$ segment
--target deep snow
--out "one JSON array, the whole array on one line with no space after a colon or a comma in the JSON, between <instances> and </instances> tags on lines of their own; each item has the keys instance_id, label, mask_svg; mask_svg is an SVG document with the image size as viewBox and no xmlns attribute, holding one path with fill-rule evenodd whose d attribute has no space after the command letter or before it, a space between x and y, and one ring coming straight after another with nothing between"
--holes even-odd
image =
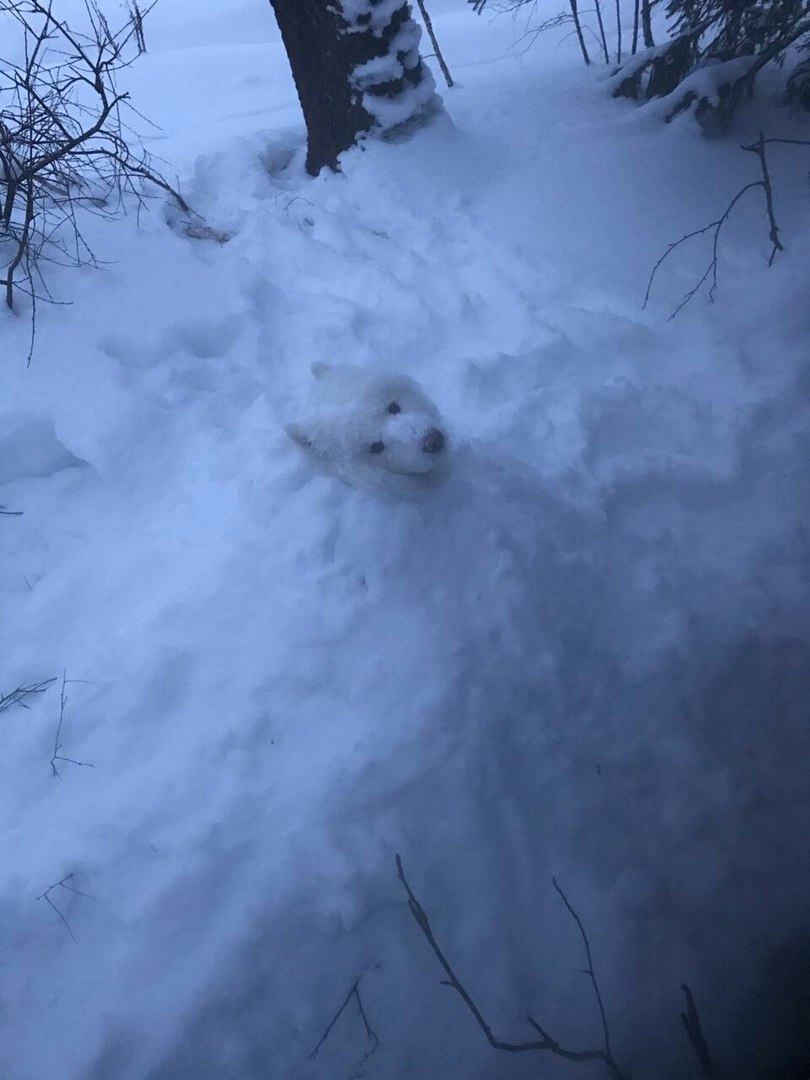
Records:
<instances>
[{"instance_id":1,"label":"deep snow","mask_svg":"<svg viewBox=\"0 0 810 1080\"><path fill-rule=\"evenodd\" d=\"M795 131L768 84L728 143L704 141L687 116L672 125L608 96L602 72L581 68L574 40L545 34L526 52L512 20L475 18L461 0L429 4L458 89L444 94L447 114L406 144L370 144L345 156L343 174L307 178L299 107L268 5L242 0L213 8L167 2L150 16L149 51L129 72L134 103L162 127L146 140L212 227L233 234L227 244L188 239L169 210L86 226L106 270L51 271L51 288L72 307L40 307L31 368L26 320L3 313L0 504L23 515L0 518L0 691L57 675L29 709L2 712L0 1072L9 1080L376 1077L388 1079L599 1076L600 1069L490 1050L421 937L393 871L397 851L447 953L500 1037L529 1040L528 1011L572 1047L599 1045L599 1017L585 979L580 937L550 883L555 874L588 928L618 1059L654 1078L689 1076L693 1062L678 1021L681 981L691 983L718 1055L751 1076L758 1054L787 1078L791 1015L808 952L808 698L810 694L808 413L810 409L807 195L796 156L771 155L786 250L768 271L765 220L754 200L732 220L721 244L720 292L666 318L705 266L706 247L683 248L661 271L647 311L640 308L651 267L670 241L715 217L756 166L737 146L764 122L773 135ZM390 504L313 472L283 431L300 407L316 359L416 377L443 411L458 449L448 484L426 504ZM308 1058L356 978L379 1046L373 1056L356 1008L349 1006L313 1061ZM94 766L51 766L62 672L67 678L61 754Z\"/></svg>"}]
</instances>

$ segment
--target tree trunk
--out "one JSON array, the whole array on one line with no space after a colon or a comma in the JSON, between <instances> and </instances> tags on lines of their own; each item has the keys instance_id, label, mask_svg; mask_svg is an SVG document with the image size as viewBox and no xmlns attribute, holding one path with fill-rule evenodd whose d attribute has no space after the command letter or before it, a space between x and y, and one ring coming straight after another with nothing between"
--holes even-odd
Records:
<instances>
[{"instance_id":1,"label":"tree trunk","mask_svg":"<svg viewBox=\"0 0 810 1080\"><path fill-rule=\"evenodd\" d=\"M434 30L431 18L425 4L424 0L417 0L418 7L433 48L435 56L444 76L448 88L452 88L454 84L452 77L441 50Z\"/></svg>"},{"instance_id":2,"label":"tree trunk","mask_svg":"<svg viewBox=\"0 0 810 1080\"><path fill-rule=\"evenodd\" d=\"M569 0L570 6L575 27L584 62L589 65L591 61L587 50L579 17L577 0Z\"/></svg>"},{"instance_id":3,"label":"tree trunk","mask_svg":"<svg viewBox=\"0 0 810 1080\"><path fill-rule=\"evenodd\" d=\"M622 54L622 36L621 13L621 0L616 0L615 7L616 5L617 42L617 47L616 60L617 64L621 62Z\"/></svg>"},{"instance_id":4,"label":"tree trunk","mask_svg":"<svg viewBox=\"0 0 810 1080\"><path fill-rule=\"evenodd\" d=\"M641 8L643 36L645 47L649 48L654 47L654 41L651 24L651 14L652 0L641 0Z\"/></svg>"},{"instance_id":5,"label":"tree trunk","mask_svg":"<svg viewBox=\"0 0 810 1080\"><path fill-rule=\"evenodd\" d=\"M610 62L606 35L601 10L600 0L595 0L595 8L600 34L601 43L605 61L608 66Z\"/></svg>"},{"instance_id":6,"label":"tree trunk","mask_svg":"<svg viewBox=\"0 0 810 1080\"><path fill-rule=\"evenodd\" d=\"M437 101L432 77L418 54L419 28L412 18L409 4L405 1L390 14L374 0L270 0L282 35L305 120L308 139L306 169L314 176L325 166L337 171L339 154L351 147L365 132L391 130L429 111L428 106Z\"/></svg>"}]
</instances>

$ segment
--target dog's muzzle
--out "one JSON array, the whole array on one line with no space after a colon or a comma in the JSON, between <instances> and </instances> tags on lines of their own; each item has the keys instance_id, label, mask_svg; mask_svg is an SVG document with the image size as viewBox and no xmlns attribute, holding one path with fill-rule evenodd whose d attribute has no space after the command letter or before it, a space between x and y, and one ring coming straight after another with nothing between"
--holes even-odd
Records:
<instances>
[{"instance_id":1,"label":"dog's muzzle","mask_svg":"<svg viewBox=\"0 0 810 1080\"><path fill-rule=\"evenodd\" d=\"M441 452L444 448L445 444L445 437L440 430L434 428L429 430L422 440L421 445L422 450L427 453L434 454Z\"/></svg>"}]
</instances>

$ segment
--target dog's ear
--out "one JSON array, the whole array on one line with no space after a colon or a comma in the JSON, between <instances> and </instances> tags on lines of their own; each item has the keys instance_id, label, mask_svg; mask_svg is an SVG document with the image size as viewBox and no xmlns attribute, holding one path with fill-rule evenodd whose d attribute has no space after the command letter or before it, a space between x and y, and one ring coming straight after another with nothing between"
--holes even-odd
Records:
<instances>
[{"instance_id":1,"label":"dog's ear","mask_svg":"<svg viewBox=\"0 0 810 1080\"><path fill-rule=\"evenodd\" d=\"M298 423L292 423L285 426L285 430L289 437L300 446L306 449L312 448L312 440L303 425Z\"/></svg>"},{"instance_id":2,"label":"dog's ear","mask_svg":"<svg viewBox=\"0 0 810 1080\"><path fill-rule=\"evenodd\" d=\"M332 365L329 364L323 361L316 361L311 364L311 372L315 379L322 379L326 374L332 370Z\"/></svg>"}]
</instances>

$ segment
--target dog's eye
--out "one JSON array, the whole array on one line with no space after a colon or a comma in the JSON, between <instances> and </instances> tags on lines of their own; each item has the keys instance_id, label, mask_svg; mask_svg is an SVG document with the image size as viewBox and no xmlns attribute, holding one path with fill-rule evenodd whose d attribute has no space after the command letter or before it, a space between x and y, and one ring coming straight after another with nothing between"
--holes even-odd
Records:
<instances>
[{"instance_id":1,"label":"dog's eye","mask_svg":"<svg viewBox=\"0 0 810 1080\"><path fill-rule=\"evenodd\" d=\"M393 402L388 405L387 410L388 413L394 415L398 414L402 411L400 406L397 402Z\"/></svg>"},{"instance_id":2,"label":"dog's eye","mask_svg":"<svg viewBox=\"0 0 810 1080\"><path fill-rule=\"evenodd\" d=\"M385 448L384 442L380 441L376 441L370 445L369 449L370 453L374 454L378 454L383 452Z\"/></svg>"}]
</instances>

